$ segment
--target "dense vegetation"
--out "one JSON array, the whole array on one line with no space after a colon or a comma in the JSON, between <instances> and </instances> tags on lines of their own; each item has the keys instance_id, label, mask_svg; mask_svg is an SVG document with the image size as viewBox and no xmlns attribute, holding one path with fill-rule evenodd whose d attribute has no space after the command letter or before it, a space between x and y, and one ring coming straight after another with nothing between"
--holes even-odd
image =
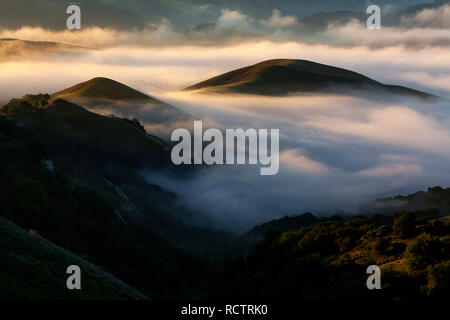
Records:
<instances>
[{"instance_id":1,"label":"dense vegetation","mask_svg":"<svg viewBox=\"0 0 450 320\"><path fill-rule=\"evenodd\" d=\"M294 232L280 232L275 229L267 230L265 237L247 256L227 261L216 280L203 286L191 294L195 296L202 293L210 298L220 299L233 297L276 300L343 299L363 299L367 297L382 299L412 299L422 297L447 297L450 289L450 218L427 219L428 211L419 211L412 213L398 213L391 215L376 214L370 217L358 216L348 219L323 219L313 226L302 227ZM366 270L369 265L379 265L382 271L382 290L368 290L366 286ZM279 226L280 222L274 222L274 227Z\"/></svg>"}]
</instances>

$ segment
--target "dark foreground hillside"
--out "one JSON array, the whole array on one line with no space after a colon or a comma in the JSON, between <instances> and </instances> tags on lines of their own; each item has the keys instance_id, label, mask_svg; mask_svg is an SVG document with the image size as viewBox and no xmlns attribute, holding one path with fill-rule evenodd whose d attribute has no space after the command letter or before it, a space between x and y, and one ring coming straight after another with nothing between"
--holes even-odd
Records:
<instances>
[{"instance_id":1,"label":"dark foreground hillside","mask_svg":"<svg viewBox=\"0 0 450 320\"><path fill-rule=\"evenodd\" d=\"M60 100L49 103L47 95L37 95L14 100L0 109L0 215L27 230L33 230L53 243L66 249L103 268L152 299L180 297L182 292L210 274L213 265L218 263L232 237L225 233L184 224L185 219L193 219L193 213L186 209L177 199L177 195L144 181L138 171L143 167L169 171L167 152L164 142L146 133L137 121L102 116L92 113L77 105Z\"/></svg>"},{"instance_id":2,"label":"dark foreground hillside","mask_svg":"<svg viewBox=\"0 0 450 320\"><path fill-rule=\"evenodd\" d=\"M39 236L26 231L0 218L0 299L96 299L146 299L143 295L100 268L65 250L52 244ZM66 270L69 265L78 265L82 271L82 290L68 290L66 286L67 275Z\"/></svg>"}]
</instances>

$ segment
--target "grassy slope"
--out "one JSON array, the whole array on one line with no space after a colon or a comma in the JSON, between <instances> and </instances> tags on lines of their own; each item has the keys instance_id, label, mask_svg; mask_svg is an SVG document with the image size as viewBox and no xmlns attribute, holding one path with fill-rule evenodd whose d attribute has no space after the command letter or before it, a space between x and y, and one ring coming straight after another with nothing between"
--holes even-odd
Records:
<instances>
[{"instance_id":1,"label":"grassy slope","mask_svg":"<svg viewBox=\"0 0 450 320\"><path fill-rule=\"evenodd\" d=\"M98 267L36 235L31 234L20 228L0 218L0 258L2 262L0 266L0 299L146 299L139 292L125 284L117 278ZM65 271L69 265L78 265L82 271L82 290L68 290L66 286L67 275Z\"/></svg>"},{"instance_id":2,"label":"grassy slope","mask_svg":"<svg viewBox=\"0 0 450 320\"><path fill-rule=\"evenodd\" d=\"M216 92L231 92L255 94L268 95L283 95L296 92L309 92L333 89L333 86L345 86L354 89L367 89L386 90L393 93L420 96L421 97L430 97L427 94L407 88L396 86L385 85L369 78L358 73L343 69L303 60L281 59L265 61L251 66L235 70L204 81L184 89L185 91L198 90Z\"/></svg>"},{"instance_id":3,"label":"grassy slope","mask_svg":"<svg viewBox=\"0 0 450 320\"><path fill-rule=\"evenodd\" d=\"M68 98L76 96L79 97L100 99L123 100L151 100L151 97L134 89L113 80L106 78L98 77L76 85L51 95L55 98Z\"/></svg>"},{"instance_id":4,"label":"grassy slope","mask_svg":"<svg viewBox=\"0 0 450 320\"><path fill-rule=\"evenodd\" d=\"M126 114L131 113L140 117L139 109L146 108L146 118L144 119L146 123L153 123L159 125L166 122L176 122L182 120L191 120L190 115L173 106L111 79L98 77L63 90L52 95L52 100L63 99L83 106L94 111L103 110L108 110L113 113Z\"/></svg>"}]
</instances>

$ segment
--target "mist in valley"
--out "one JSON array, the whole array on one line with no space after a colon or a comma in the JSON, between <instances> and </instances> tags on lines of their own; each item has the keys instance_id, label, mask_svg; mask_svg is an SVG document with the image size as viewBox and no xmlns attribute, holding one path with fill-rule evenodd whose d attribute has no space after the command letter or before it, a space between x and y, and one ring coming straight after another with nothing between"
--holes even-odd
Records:
<instances>
[{"instance_id":1,"label":"mist in valley","mask_svg":"<svg viewBox=\"0 0 450 320\"><path fill-rule=\"evenodd\" d=\"M296 31L298 22L283 14L260 20L228 10L223 11L212 30L186 34L163 22L157 27L133 32L96 28L89 28L80 32L54 31L28 27L0 31L0 38L9 37L31 40L59 41L82 46L88 49L60 48L35 51L24 45L11 56L11 47L0 49L0 101L5 104L9 99L29 93L53 93L98 76L111 78L175 106L193 117L220 129L233 128L280 128L280 170L276 176L260 176L258 166L252 165L206 167L187 179L156 172L149 168L142 168L141 173L148 181L178 194L190 208L211 217L218 227L242 231L258 223L286 215L310 211L322 216L338 213L359 213L361 208L377 198L410 193L435 185L448 186L450 177L450 77L449 32L441 16L449 13L437 11L416 17L416 28L406 32L399 27L386 27L377 34L369 33L357 20L341 26L330 26L312 39L304 35L300 40ZM348 95L308 94L279 97L269 97L246 95L217 95L180 92L185 87L231 70L275 58L304 59L352 70L384 83L402 85L441 96L441 100L431 103L413 99L396 99L355 96L350 89ZM125 103L122 109L105 107L94 111L138 118L150 133L168 138L172 130L178 127L192 129L193 123L184 121L161 125L155 124L151 105L128 109ZM225 38L220 44L214 40L220 36ZM438 22L429 26L430 18ZM260 35L261 25L266 29Z\"/></svg>"}]
</instances>

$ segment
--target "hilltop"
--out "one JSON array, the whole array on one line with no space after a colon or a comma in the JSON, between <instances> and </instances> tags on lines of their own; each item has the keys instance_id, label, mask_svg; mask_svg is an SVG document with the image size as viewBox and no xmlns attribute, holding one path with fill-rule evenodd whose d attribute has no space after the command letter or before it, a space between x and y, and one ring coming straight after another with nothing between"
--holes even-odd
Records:
<instances>
[{"instance_id":1,"label":"hilltop","mask_svg":"<svg viewBox=\"0 0 450 320\"><path fill-rule=\"evenodd\" d=\"M189 126L193 122L193 117L178 108L123 84L114 80L102 77L98 77L88 81L80 83L51 95L51 100L63 99L82 106L94 112L108 115L112 114L123 117L131 117L138 118L144 122L147 127L160 137L168 139L171 133L174 122L179 126L182 126L182 122L187 122Z\"/></svg>"},{"instance_id":2,"label":"hilltop","mask_svg":"<svg viewBox=\"0 0 450 320\"><path fill-rule=\"evenodd\" d=\"M250 66L242 68L217 76L184 89L186 91L193 91L223 93L241 93L261 95L284 95L296 93L321 92L352 94L375 93L382 92L392 94L418 97L423 99L432 98L432 95L404 87L383 84L358 73L344 69L305 60L280 59L266 61Z\"/></svg>"},{"instance_id":3,"label":"hilltop","mask_svg":"<svg viewBox=\"0 0 450 320\"><path fill-rule=\"evenodd\" d=\"M102 77L97 77L90 80L75 85L59 92L53 94L52 98L56 99L60 98L68 100L74 100L82 98L86 98L99 100L103 99L124 101L131 100L156 100L156 99L114 80Z\"/></svg>"}]
</instances>

